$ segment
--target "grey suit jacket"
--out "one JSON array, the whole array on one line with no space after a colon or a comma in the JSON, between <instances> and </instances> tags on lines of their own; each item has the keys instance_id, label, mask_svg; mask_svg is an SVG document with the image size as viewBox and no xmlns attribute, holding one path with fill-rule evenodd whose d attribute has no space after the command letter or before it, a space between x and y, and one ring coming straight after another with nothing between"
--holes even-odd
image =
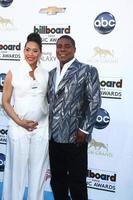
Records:
<instances>
[{"instance_id":1,"label":"grey suit jacket","mask_svg":"<svg viewBox=\"0 0 133 200\"><path fill-rule=\"evenodd\" d=\"M100 107L101 102L100 89L99 78L97 70L95 67L88 65L82 63L77 60L75 60L67 70L65 74L60 82L56 94L55 91L56 69L55 68L49 72L48 91L49 113L49 129L50 139L53 138L55 142L64 143L75 143L75 133L79 128L89 133L86 138L87 142L90 140L92 131L95 123L98 111Z\"/></svg>"}]
</instances>

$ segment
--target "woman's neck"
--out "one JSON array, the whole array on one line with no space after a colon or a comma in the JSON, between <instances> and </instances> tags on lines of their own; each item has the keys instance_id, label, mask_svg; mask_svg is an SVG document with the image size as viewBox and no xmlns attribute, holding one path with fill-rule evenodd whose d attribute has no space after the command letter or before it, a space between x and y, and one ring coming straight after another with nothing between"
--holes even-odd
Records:
<instances>
[{"instance_id":1,"label":"woman's neck","mask_svg":"<svg viewBox=\"0 0 133 200\"><path fill-rule=\"evenodd\" d=\"M30 65L31 69L31 71L34 71L37 67L37 65L35 63L34 65Z\"/></svg>"}]
</instances>

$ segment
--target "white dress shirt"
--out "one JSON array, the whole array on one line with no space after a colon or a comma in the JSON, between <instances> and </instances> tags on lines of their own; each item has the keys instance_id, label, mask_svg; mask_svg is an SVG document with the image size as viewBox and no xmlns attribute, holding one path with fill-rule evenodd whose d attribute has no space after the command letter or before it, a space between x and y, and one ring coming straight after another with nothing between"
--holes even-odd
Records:
<instances>
[{"instance_id":1,"label":"white dress shirt","mask_svg":"<svg viewBox=\"0 0 133 200\"><path fill-rule=\"evenodd\" d=\"M56 93L59 84L67 70L74 61L76 59L74 58L65 64L64 65L61 71L60 67L60 63L58 61L57 64L56 77L55 91Z\"/></svg>"}]
</instances>

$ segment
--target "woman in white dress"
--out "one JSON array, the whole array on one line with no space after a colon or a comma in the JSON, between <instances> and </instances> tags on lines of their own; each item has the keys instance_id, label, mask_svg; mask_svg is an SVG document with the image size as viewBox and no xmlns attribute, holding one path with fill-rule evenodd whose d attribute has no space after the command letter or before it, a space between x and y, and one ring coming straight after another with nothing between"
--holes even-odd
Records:
<instances>
[{"instance_id":1,"label":"woman in white dress","mask_svg":"<svg viewBox=\"0 0 133 200\"><path fill-rule=\"evenodd\" d=\"M22 200L26 183L28 178L28 200L44 200L43 192L44 194L45 174L47 169L49 161L48 156L48 126L47 122L48 116L48 107L46 97L47 86L48 76L48 72L42 67L37 64L39 60L42 52L42 44L40 35L37 33L32 33L28 35L24 50L25 61L17 66L12 68L7 74L4 82L3 93L3 97L2 99L4 108L10 118L8 134L7 143L7 148L5 168L3 186L3 200ZM12 101L14 103L12 106Z\"/></svg>"}]
</instances>

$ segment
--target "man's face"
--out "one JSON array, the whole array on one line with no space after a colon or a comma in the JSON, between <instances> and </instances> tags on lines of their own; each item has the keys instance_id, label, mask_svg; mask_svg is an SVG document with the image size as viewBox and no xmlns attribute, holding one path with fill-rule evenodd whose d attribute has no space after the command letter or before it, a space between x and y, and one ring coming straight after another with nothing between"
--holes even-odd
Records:
<instances>
[{"instance_id":1,"label":"man's face","mask_svg":"<svg viewBox=\"0 0 133 200\"><path fill-rule=\"evenodd\" d=\"M56 45L56 55L60 62L60 63L64 64L68 62L73 59L76 49L71 42L71 40L64 38L60 39L59 39Z\"/></svg>"}]
</instances>

